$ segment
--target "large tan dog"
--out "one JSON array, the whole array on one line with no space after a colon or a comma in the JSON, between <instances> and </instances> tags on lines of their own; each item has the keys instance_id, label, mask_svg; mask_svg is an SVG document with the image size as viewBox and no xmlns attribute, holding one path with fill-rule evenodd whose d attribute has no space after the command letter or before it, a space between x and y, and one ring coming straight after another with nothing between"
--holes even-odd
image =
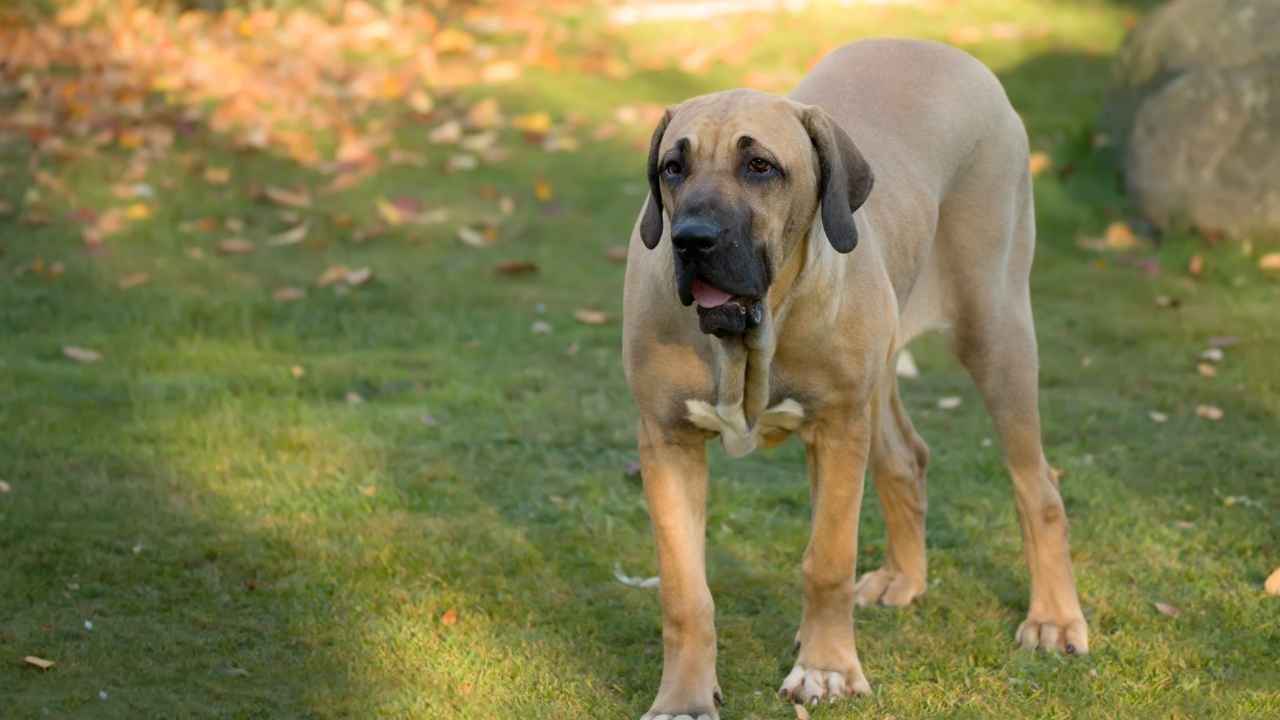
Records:
<instances>
[{"instance_id":1,"label":"large tan dog","mask_svg":"<svg viewBox=\"0 0 1280 720\"><path fill-rule=\"evenodd\" d=\"M895 354L914 337L929 329L950 329L956 353L977 384L997 427L1013 482L1031 581L1029 613L1015 634L1022 647L1086 653L1087 634L1069 558L1066 517L1054 475L1042 452L1038 407L1038 362L1029 292L1035 228L1026 131L994 75L971 56L940 44L878 39L849 45L825 57L787 99L742 89L698 97L669 109L653 135L648 164L651 193L631 238L625 288L624 363L640 416L638 437L644 484L657 544L663 619L664 664L660 688L645 720L717 718L719 702L713 603L705 577L706 442L717 434L731 456L796 434L806 443L812 505L812 535L803 557L804 608L796 638L799 655L779 694L804 703L870 691L855 650L853 604L904 606L926 590L925 472L929 451L905 414L895 380ZM886 565L854 581L859 511L867 465L873 470L889 533Z\"/></svg>"}]
</instances>

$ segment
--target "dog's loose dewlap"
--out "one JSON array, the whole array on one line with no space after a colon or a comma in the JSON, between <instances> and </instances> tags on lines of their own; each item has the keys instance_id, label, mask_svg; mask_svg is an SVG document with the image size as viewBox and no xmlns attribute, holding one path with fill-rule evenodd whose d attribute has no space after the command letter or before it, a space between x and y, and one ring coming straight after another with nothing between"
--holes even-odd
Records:
<instances>
[{"instance_id":1,"label":"dog's loose dewlap","mask_svg":"<svg viewBox=\"0 0 1280 720\"><path fill-rule=\"evenodd\" d=\"M796 634L797 658L778 692L793 703L870 693L855 646L853 605L904 606L926 590L925 525L927 447L904 412L895 375L896 355L914 336L945 329L992 414L1011 473L1031 577L1029 614L1013 634L1022 647L1081 654L1089 647L1069 557L1066 518L1056 479L1043 455L1038 407L1038 363L1029 287L1036 231L1025 129L995 76L972 56L938 43L871 39L846 46L826 56L787 98L738 89L694 98L669 108L653 133L647 165L650 192L631 235L624 295L623 362L639 413L638 445L659 562L665 664L657 695L645 718L718 718L722 698L716 670L714 607L705 576L706 443L715 437L735 457L796 435L805 443L813 509L811 539L802 561L804 610ZM886 565L855 578L858 515L867 468L874 473L888 532Z\"/></svg>"}]
</instances>

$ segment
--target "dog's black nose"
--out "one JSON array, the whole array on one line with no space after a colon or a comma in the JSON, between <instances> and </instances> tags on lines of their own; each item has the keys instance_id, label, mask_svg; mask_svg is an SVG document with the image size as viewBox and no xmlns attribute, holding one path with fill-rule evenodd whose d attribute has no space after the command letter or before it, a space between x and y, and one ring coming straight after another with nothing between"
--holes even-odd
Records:
<instances>
[{"instance_id":1,"label":"dog's black nose","mask_svg":"<svg viewBox=\"0 0 1280 720\"><path fill-rule=\"evenodd\" d=\"M682 218L675 222L672 228L672 237L673 245L676 251L683 254L696 253L705 254L710 252L718 245L722 233L718 223L701 217Z\"/></svg>"}]
</instances>

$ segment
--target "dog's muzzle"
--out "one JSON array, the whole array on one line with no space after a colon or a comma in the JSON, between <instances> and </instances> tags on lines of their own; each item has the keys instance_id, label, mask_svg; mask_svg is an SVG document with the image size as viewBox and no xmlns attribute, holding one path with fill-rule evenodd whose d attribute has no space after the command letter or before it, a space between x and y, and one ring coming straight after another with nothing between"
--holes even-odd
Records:
<instances>
[{"instance_id":1,"label":"dog's muzzle","mask_svg":"<svg viewBox=\"0 0 1280 720\"><path fill-rule=\"evenodd\" d=\"M704 216L682 217L673 224L672 231L677 287L681 302L686 305L697 304L700 331L723 338L740 336L762 323L764 310L762 299L767 283L767 271L762 268L763 263L751 250L751 243L743 229L735 228L739 237L731 238L720 223Z\"/></svg>"}]
</instances>

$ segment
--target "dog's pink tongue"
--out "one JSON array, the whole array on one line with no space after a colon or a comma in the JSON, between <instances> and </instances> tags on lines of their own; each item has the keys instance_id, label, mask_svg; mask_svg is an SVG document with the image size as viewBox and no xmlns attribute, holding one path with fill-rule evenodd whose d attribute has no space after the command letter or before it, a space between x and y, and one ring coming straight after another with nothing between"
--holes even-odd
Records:
<instances>
[{"instance_id":1,"label":"dog's pink tongue","mask_svg":"<svg viewBox=\"0 0 1280 720\"><path fill-rule=\"evenodd\" d=\"M691 290L696 303L700 306L706 308L714 308L722 305L730 299L731 295L696 278L692 284Z\"/></svg>"}]
</instances>

